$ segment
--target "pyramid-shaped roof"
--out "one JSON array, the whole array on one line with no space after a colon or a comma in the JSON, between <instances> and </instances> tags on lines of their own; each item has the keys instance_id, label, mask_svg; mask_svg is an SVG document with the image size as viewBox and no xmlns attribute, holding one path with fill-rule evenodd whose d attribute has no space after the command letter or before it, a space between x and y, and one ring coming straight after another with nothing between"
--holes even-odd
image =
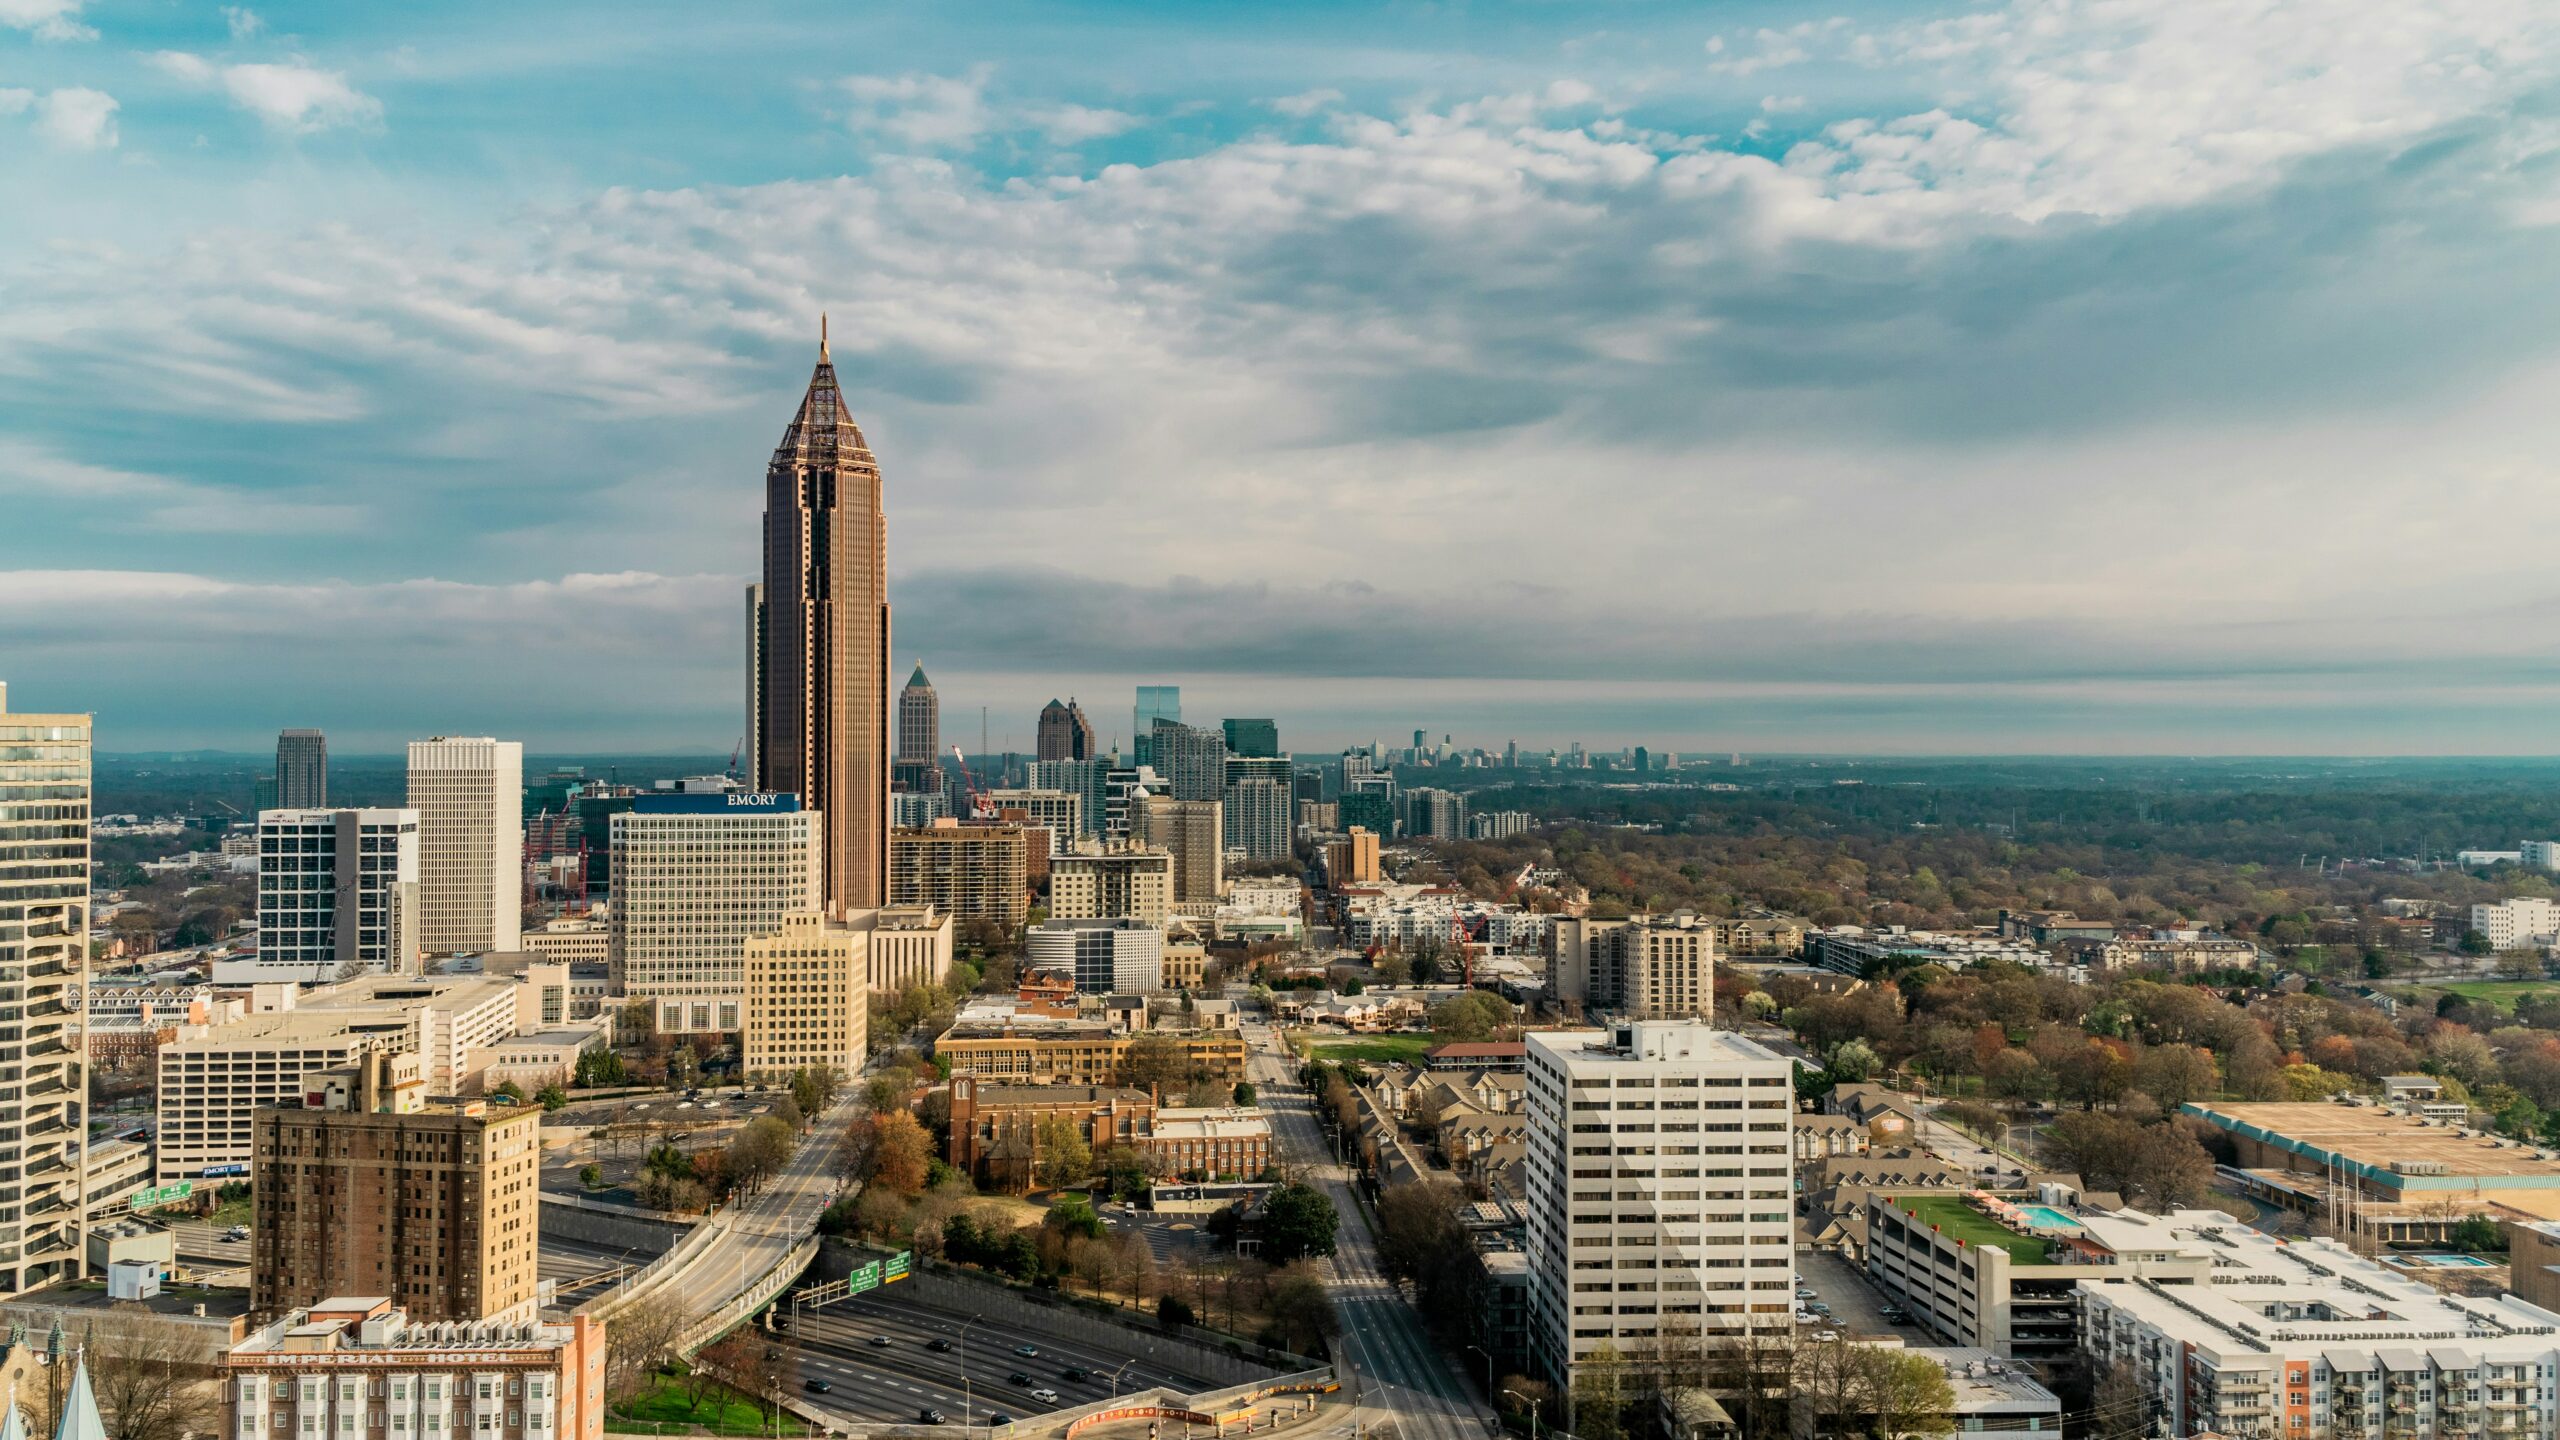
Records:
<instances>
[{"instance_id":1,"label":"pyramid-shaped roof","mask_svg":"<svg viewBox=\"0 0 2560 1440\"><path fill-rule=\"evenodd\" d=\"M0 1440L28 1440L28 1434L23 1415L19 1408L13 1386L5 1405L5 1419L0 1419Z\"/></svg>"},{"instance_id":2,"label":"pyramid-shaped roof","mask_svg":"<svg viewBox=\"0 0 2560 1440\"><path fill-rule=\"evenodd\" d=\"M842 464L876 468L876 463L860 430L849 414L832 364L822 316L821 352L803 399L774 454L774 465L823 466Z\"/></svg>"},{"instance_id":3,"label":"pyramid-shaped roof","mask_svg":"<svg viewBox=\"0 0 2560 1440\"><path fill-rule=\"evenodd\" d=\"M914 668L906 688L913 689L928 689L932 688L931 684L919 661Z\"/></svg>"},{"instance_id":4,"label":"pyramid-shaped roof","mask_svg":"<svg viewBox=\"0 0 2560 1440\"><path fill-rule=\"evenodd\" d=\"M70 1391L65 1401L61 1419L54 1434L54 1440L109 1440L82 1355L74 1360L74 1370Z\"/></svg>"}]
</instances>

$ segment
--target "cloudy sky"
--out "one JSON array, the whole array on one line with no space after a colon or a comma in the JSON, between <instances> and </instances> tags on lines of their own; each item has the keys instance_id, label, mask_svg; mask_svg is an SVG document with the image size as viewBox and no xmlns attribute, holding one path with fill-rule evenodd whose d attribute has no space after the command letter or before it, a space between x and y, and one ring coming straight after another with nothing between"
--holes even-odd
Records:
<instances>
[{"instance_id":1,"label":"cloudy sky","mask_svg":"<svg viewBox=\"0 0 2560 1440\"><path fill-rule=\"evenodd\" d=\"M2030 0L1827 9L1756 3L723 4L206 5L187 0L0 0L0 674L18 707L95 709L107 749L258 745L281 724L322 724L348 750L441 730L519 735L537 748L727 749L738 729L738 589L754 567L762 465L812 362L819 314L888 480L899 666L921 658L945 692L948 729L1027 746L1037 705L1069 691L1124 733L1130 683L1180 681L1193 718L1272 713L1301 748L1427 729L1468 742L1902 751L2546 753L2560 747L2560 483L2560 6L2526 0Z\"/></svg>"}]
</instances>

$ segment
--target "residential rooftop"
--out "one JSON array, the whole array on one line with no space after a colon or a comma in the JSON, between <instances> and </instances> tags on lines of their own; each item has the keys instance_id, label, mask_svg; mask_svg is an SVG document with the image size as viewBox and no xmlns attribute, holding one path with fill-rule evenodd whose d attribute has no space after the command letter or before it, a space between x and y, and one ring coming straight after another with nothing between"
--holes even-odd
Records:
<instances>
[{"instance_id":1,"label":"residential rooftop","mask_svg":"<svg viewBox=\"0 0 2560 1440\"><path fill-rule=\"evenodd\" d=\"M2337 1165L2376 1185L2395 1190L2469 1190L2560 1189L2560 1154L2523 1142L2506 1140L2461 1126L2366 1105L2325 1102L2214 1102L2191 1102L2180 1108L2230 1133L2296 1155L2316 1166Z\"/></svg>"}]
</instances>

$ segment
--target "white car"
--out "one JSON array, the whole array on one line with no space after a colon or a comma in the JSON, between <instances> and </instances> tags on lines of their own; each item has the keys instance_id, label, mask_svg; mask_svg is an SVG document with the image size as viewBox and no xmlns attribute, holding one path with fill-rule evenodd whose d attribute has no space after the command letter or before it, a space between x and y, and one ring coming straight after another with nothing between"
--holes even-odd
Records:
<instances>
[{"instance_id":1,"label":"white car","mask_svg":"<svg viewBox=\"0 0 2560 1440\"><path fill-rule=\"evenodd\" d=\"M1819 1297L1814 1289L1808 1287L1799 1287L1795 1293L1797 1298L1804 1300L1811 1300Z\"/></svg>"},{"instance_id":2,"label":"white car","mask_svg":"<svg viewBox=\"0 0 2560 1440\"><path fill-rule=\"evenodd\" d=\"M1815 1333L1813 1339L1820 1343L1830 1343L1839 1341L1841 1337L1837 1331L1824 1330Z\"/></svg>"},{"instance_id":3,"label":"white car","mask_svg":"<svg viewBox=\"0 0 2560 1440\"><path fill-rule=\"evenodd\" d=\"M1059 1392L1051 1388L1044 1387L1032 1390L1030 1394L1031 1398L1045 1404L1057 1404L1061 1398Z\"/></svg>"},{"instance_id":4,"label":"white car","mask_svg":"<svg viewBox=\"0 0 2560 1440\"><path fill-rule=\"evenodd\" d=\"M1795 1321L1800 1325L1811 1325L1821 1323L1820 1318L1811 1312L1799 1309L1795 1314Z\"/></svg>"}]
</instances>

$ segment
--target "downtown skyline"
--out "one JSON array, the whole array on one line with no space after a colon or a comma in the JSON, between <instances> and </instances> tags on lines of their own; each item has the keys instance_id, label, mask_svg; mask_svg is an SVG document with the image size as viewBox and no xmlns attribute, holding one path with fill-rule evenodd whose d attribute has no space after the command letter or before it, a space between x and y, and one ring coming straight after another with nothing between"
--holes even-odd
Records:
<instances>
[{"instance_id":1,"label":"downtown skyline","mask_svg":"<svg viewBox=\"0 0 2560 1440\"><path fill-rule=\"evenodd\" d=\"M465 6L433 32L316 6L129 8L37 0L0 10L0 185L50 202L0 248L0 506L0 669L31 700L98 711L101 749L249 748L302 723L359 752L439 729L521 736L533 750L725 751L739 732L736 588L754 576L756 473L825 309L850 405L889 462L896 677L921 661L941 689L948 737L1029 751L1040 704L1077 693L1109 744L1131 684L1180 682L1189 713L1275 715L1296 750L1448 731L1464 744L1913 753L2542 753L2560 678L2540 623L2559 598L2529 547L2477 542L2560 522L2549 452L2548 180L2509 135L2552 77L2556 20L2523 8L2410 6L2383 44L2335 6L1867 7L1816 20L1780 7L1635 7L1615 25L1553 7L1200 16L1126 5L1015 12L960 26L757 7L722 25L646 7L596 50L592 15Z\"/></svg>"}]
</instances>

